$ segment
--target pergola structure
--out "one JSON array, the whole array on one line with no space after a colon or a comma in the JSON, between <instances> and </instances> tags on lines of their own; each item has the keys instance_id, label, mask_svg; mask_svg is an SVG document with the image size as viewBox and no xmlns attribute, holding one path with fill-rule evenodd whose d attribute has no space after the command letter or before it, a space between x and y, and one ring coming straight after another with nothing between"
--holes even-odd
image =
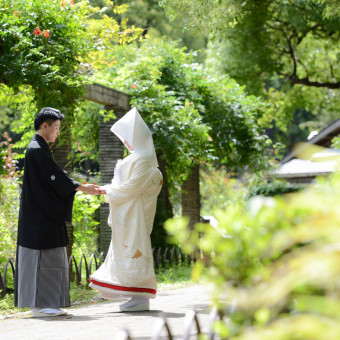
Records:
<instances>
[{"instance_id":1,"label":"pergola structure","mask_svg":"<svg viewBox=\"0 0 340 340\"><path fill-rule=\"evenodd\" d=\"M101 104L107 112L112 109L117 118L114 120L104 121L102 116L100 117L99 132L100 171L102 184L110 184L113 177L114 170L117 160L123 158L124 147L120 140L110 131L111 126L128 111L130 110L129 100L130 101L128 94L121 92L96 83L85 85L86 92L84 96L84 99ZM107 223L109 212L109 207L107 203L103 203L100 208L99 250L106 253L109 247L111 238L111 230Z\"/></svg>"},{"instance_id":2,"label":"pergola structure","mask_svg":"<svg viewBox=\"0 0 340 340\"><path fill-rule=\"evenodd\" d=\"M128 95L124 93L99 84L94 83L85 86L86 92L83 98L103 105L105 111L113 110L117 118L115 120L111 120L104 122L103 117L100 117L99 132L100 171L102 184L107 184L111 182L117 160L123 158L124 147L120 140L110 131L111 126L127 112L130 110L130 99ZM201 221L200 212L199 172L199 166L195 166L190 176L184 183L182 189L182 215L190 217L190 228L196 223ZM99 246L99 250L106 253L109 247L111 239L111 230L107 223L109 212L109 207L107 203L103 203L100 208ZM166 211L169 209L167 180L164 159L158 155L159 168L163 175L163 186L159 197L160 207ZM69 233L71 236L71 229Z\"/></svg>"}]
</instances>

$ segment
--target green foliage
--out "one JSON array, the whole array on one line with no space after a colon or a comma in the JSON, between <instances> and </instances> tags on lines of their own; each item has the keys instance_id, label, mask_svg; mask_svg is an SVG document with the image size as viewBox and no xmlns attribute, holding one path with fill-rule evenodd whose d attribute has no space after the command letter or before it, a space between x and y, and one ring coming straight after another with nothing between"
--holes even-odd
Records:
<instances>
[{"instance_id":1,"label":"green foliage","mask_svg":"<svg viewBox=\"0 0 340 340\"><path fill-rule=\"evenodd\" d=\"M335 15L339 17L340 15L340 10L338 0L319 0L318 2L322 4L326 5L326 7L324 15L326 17L334 16Z\"/></svg>"},{"instance_id":2,"label":"green foliage","mask_svg":"<svg viewBox=\"0 0 340 340\"><path fill-rule=\"evenodd\" d=\"M94 80L129 94L131 98L131 105L136 106L153 133L154 142L157 154L165 163L168 184L172 197L176 200L182 181L189 177L193 165L210 163L227 164L231 167L248 167L254 169L267 167L268 163L267 152L270 142L258 126L256 121L263 113L266 107L261 100L253 96L247 96L234 80L224 77L211 78L203 67L195 62L193 53L187 53L175 43L146 40L138 46L132 45L118 47L111 58L118 61L110 67L100 69L94 76ZM157 209L156 221L152 239L153 245L163 244L165 236L162 226L167 217L161 209Z\"/></svg>"},{"instance_id":3,"label":"green foliage","mask_svg":"<svg viewBox=\"0 0 340 340\"><path fill-rule=\"evenodd\" d=\"M82 101L74 113L74 120L71 125L71 131L73 144L72 151L73 164L80 164L81 161L90 159L94 163L99 163L99 124L101 109L101 105L88 101Z\"/></svg>"},{"instance_id":4,"label":"green foliage","mask_svg":"<svg viewBox=\"0 0 340 340\"><path fill-rule=\"evenodd\" d=\"M211 34L215 37L224 32L227 27L232 27L236 22L236 18L242 16L242 8L245 3L241 0L223 0L217 2L213 0L202 1L196 0L197 1L187 0L159 0L160 5L164 7L166 12L170 19L180 18L184 20L186 27L196 32L202 32L208 35Z\"/></svg>"},{"instance_id":5,"label":"green foliage","mask_svg":"<svg viewBox=\"0 0 340 340\"><path fill-rule=\"evenodd\" d=\"M200 181L201 207L201 215L212 215L216 208L224 209L231 204L245 198L247 191L245 185L239 180L232 178L235 174L233 172L229 172L227 168L223 165L221 168L217 169L212 166L207 165L200 168Z\"/></svg>"},{"instance_id":6,"label":"green foliage","mask_svg":"<svg viewBox=\"0 0 340 340\"><path fill-rule=\"evenodd\" d=\"M260 184L256 186L253 186L248 194L248 198L258 195L265 196L265 197L278 196L288 193L296 192L297 191L302 190L305 186L300 184L292 183L287 182L283 180L275 180L277 181L269 182L265 182Z\"/></svg>"},{"instance_id":7,"label":"green foliage","mask_svg":"<svg viewBox=\"0 0 340 340\"><path fill-rule=\"evenodd\" d=\"M169 288L178 288L182 286L186 286L190 284L194 283L192 276L192 266L181 266L177 267L173 267L156 272L156 280L157 284L160 289Z\"/></svg>"},{"instance_id":8,"label":"green foliage","mask_svg":"<svg viewBox=\"0 0 340 340\"><path fill-rule=\"evenodd\" d=\"M192 161L190 157L200 159L208 157L209 140L208 127L202 123L202 118L195 106L184 92L182 87L186 81L184 63L189 60L183 50L177 48L171 44L162 43L154 44L145 41L140 48L133 45L116 48L115 58L117 62L112 68L96 75L97 79L125 92L131 95L131 105L136 106L154 134L154 140L156 152L164 155L172 179L179 180L181 174L186 174L191 166Z\"/></svg>"},{"instance_id":9,"label":"green foliage","mask_svg":"<svg viewBox=\"0 0 340 340\"><path fill-rule=\"evenodd\" d=\"M276 87L274 81L278 84L287 82L292 85L299 84L310 86L329 83L328 88L332 88L332 83L336 84L339 71L336 59L338 48L337 43L340 26L336 17L325 19L323 15L325 8L315 1L294 2L288 1L279 1L260 2L251 1L243 7L244 14L234 27L226 32L227 42L231 48L226 67L231 76L235 78L243 84L247 83L254 91L256 87L261 91L263 83L275 75L278 79L273 79L272 87ZM237 65L231 63L247 50L247 58L239 59ZM298 82L303 78L305 82ZM318 49L318 54L313 52ZM312 85L311 81L317 83Z\"/></svg>"},{"instance_id":10,"label":"green foliage","mask_svg":"<svg viewBox=\"0 0 340 340\"><path fill-rule=\"evenodd\" d=\"M1 0L0 35L1 52L0 57L0 81L14 90L15 96L20 97L23 91L23 84L28 97L28 104L19 102L20 114L14 126L14 131L24 135L17 147L25 148L32 136L33 120L39 108L46 106L56 107L62 111L70 121L72 117L72 112L78 99L83 93L82 77L78 74L81 64L80 57L88 51L90 41L87 30L87 21L86 17L90 12L85 3L80 1L77 5L73 5L68 1L15 1ZM19 100L10 98L7 106L13 105ZM13 90L8 90L10 94Z\"/></svg>"},{"instance_id":11,"label":"green foliage","mask_svg":"<svg viewBox=\"0 0 340 340\"><path fill-rule=\"evenodd\" d=\"M3 314L14 314L20 311L24 312L30 310L27 308L19 309L14 307L14 294L7 294L5 297L0 299L0 313Z\"/></svg>"},{"instance_id":12,"label":"green foliage","mask_svg":"<svg viewBox=\"0 0 340 340\"><path fill-rule=\"evenodd\" d=\"M2 88L0 92L1 106L10 111L15 104L19 105L20 112L13 127L15 132L24 135L17 147L25 148L33 135L32 124L34 117L39 109L44 106L51 106L60 109L66 118L63 123L62 136L59 140L59 146L68 141L69 128L74 122L74 114L79 104L79 100L84 92L84 83L88 74L93 72L93 63L100 64L103 54L107 50L112 49L116 44L130 42L140 36L141 30L133 27L133 33L119 34L123 30L130 31L125 22L120 23L104 14L100 8L91 6L87 0L81 1L64 0L60 1L48 0L11 1L7 0L0 0L0 83L6 84L9 88ZM82 127L76 124L72 127L77 130L76 137ZM107 1L107 10L113 11L113 5ZM125 11L126 9L115 6L116 10ZM10 97L3 98L2 93L5 89L5 94ZM24 91L26 97L20 97ZM0 124L3 115L0 113ZM8 124L8 119L4 122Z\"/></svg>"},{"instance_id":13,"label":"green foliage","mask_svg":"<svg viewBox=\"0 0 340 340\"><path fill-rule=\"evenodd\" d=\"M3 162L0 169L0 270L1 270L9 258L15 259L17 230L17 222L20 203L20 192L18 174L16 166L16 162L14 159L15 154L12 153L12 147L11 140L5 132L4 139L0 144L0 158Z\"/></svg>"},{"instance_id":14,"label":"green foliage","mask_svg":"<svg viewBox=\"0 0 340 340\"><path fill-rule=\"evenodd\" d=\"M335 137L332 141L332 148L335 148L340 149L340 137Z\"/></svg>"},{"instance_id":15,"label":"green foliage","mask_svg":"<svg viewBox=\"0 0 340 340\"><path fill-rule=\"evenodd\" d=\"M18 180L13 178L8 178L1 176L0 179L0 269L2 269L2 265L6 262L8 258L15 258L16 245L17 229L17 222L20 203L20 193Z\"/></svg>"},{"instance_id":16,"label":"green foliage","mask_svg":"<svg viewBox=\"0 0 340 340\"><path fill-rule=\"evenodd\" d=\"M98 231L96 227L99 223L96 214L97 211L103 201L103 196L87 195L81 192L76 194L73 209L73 214L72 219L74 230L74 234L73 253L76 257L80 258L82 254L88 256L92 254L97 252L98 246Z\"/></svg>"},{"instance_id":17,"label":"green foliage","mask_svg":"<svg viewBox=\"0 0 340 340\"><path fill-rule=\"evenodd\" d=\"M173 20L171 23L167 18L164 9L160 7L158 1L150 0L125 0L119 2L121 3L125 2L129 6L126 12L121 17L121 19L126 18L130 24L147 30L146 37L153 39L160 39L170 41L179 41L180 47L185 47L189 50L197 51L197 57L199 62L203 62L205 57L205 52L207 41L206 36L201 34L197 35L190 31L185 29L185 23L181 20Z\"/></svg>"},{"instance_id":18,"label":"green foliage","mask_svg":"<svg viewBox=\"0 0 340 340\"><path fill-rule=\"evenodd\" d=\"M304 109L313 116L307 120L311 122L303 127L309 127L309 131L322 128L326 126L338 117L339 98L338 94L340 69L337 61L337 55L339 51L339 21L334 15L328 18L324 18L325 5L321 5L316 1L269 1L261 2L251 1L243 9L244 13L234 27L226 29L225 38L220 42L212 43L207 62L210 68L218 72L226 72L240 83L247 85L248 92L263 95L270 104L271 108L258 122L264 126L269 127L274 124L279 129L285 131L291 127L292 120L296 109Z\"/></svg>"},{"instance_id":19,"label":"green foliage","mask_svg":"<svg viewBox=\"0 0 340 340\"><path fill-rule=\"evenodd\" d=\"M263 87L263 81L269 80L274 73L296 85L303 79L306 86L318 86L310 82L324 84L329 83L329 89L338 82L339 69L336 61L338 48L339 28L338 14L334 12L325 17L326 10L335 5L327 1L279 1L275 0L261 1L222 0L217 3L213 1L164 0L159 1L171 18L183 18L187 23L187 27L195 31L206 31L216 38L225 39L228 46L227 53L224 57L224 63L230 75L243 83L252 82L252 89ZM313 53L317 49L319 53Z\"/></svg>"},{"instance_id":20,"label":"green foliage","mask_svg":"<svg viewBox=\"0 0 340 340\"><path fill-rule=\"evenodd\" d=\"M0 133L7 131L12 138L16 137L16 142L18 138L14 133L30 129L33 125L33 113L37 112L36 106L34 103L34 94L31 87L26 85L19 86L19 87L16 91L12 88L0 83ZM32 136L32 132L31 135L27 136L24 140L17 142L16 147L20 148L27 145ZM20 120L21 116L27 117L30 119ZM13 121L18 121L14 125Z\"/></svg>"},{"instance_id":21,"label":"green foliage","mask_svg":"<svg viewBox=\"0 0 340 340\"><path fill-rule=\"evenodd\" d=\"M95 75L95 80L101 82L130 94L131 98L131 105L136 106L144 118L154 134L154 141L157 153L165 158L169 177L169 183L173 184L187 177L193 164L203 163L218 159L220 163L227 163L235 166L246 164L255 167L260 167L262 159L258 156L268 144L266 137L262 135L256 124L256 120L265 109L265 105L257 98L246 96L243 90L232 80L225 78L211 78L200 64L195 63L193 55L177 47L175 43L145 41L139 47L132 45L117 48L114 57L117 63Z\"/></svg>"},{"instance_id":22,"label":"green foliage","mask_svg":"<svg viewBox=\"0 0 340 340\"><path fill-rule=\"evenodd\" d=\"M35 99L39 107L44 106L66 107L74 104L74 102L82 93L81 84L74 74L80 65L79 56L84 55L89 41L86 36L86 28L84 20L87 11L84 3L73 6L67 2L53 1L14 1L1 0L0 33L1 52L0 59L0 75L1 81L17 90L22 84L31 85L35 95Z\"/></svg>"},{"instance_id":23,"label":"green foliage","mask_svg":"<svg viewBox=\"0 0 340 340\"><path fill-rule=\"evenodd\" d=\"M217 74L227 74L241 84L246 86L249 93L260 95L270 104L268 109L258 122L265 127L275 127L284 131L290 129L296 109L305 110L313 115L301 129L317 130L323 128L338 118L340 73L338 59L340 26L338 4L337 0L285 1L272 0L262 1L221 0L215 1L160 0L170 18L181 18L186 24L187 29L200 33L205 32L210 35L211 40L208 48L206 64L211 71Z\"/></svg>"},{"instance_id":24,"label":"green foliage","mask_svg":"<svg viewBox=\"0 0 340 340\"><path fill-rule=\"evenodd\" d=\"M255 197L246 202L242 200L214 213L219 223L217 229L204 224L197 224L190 236L187 230L187 221L183 219L171 220L165 226L183 246L186 252L191 253L198 247L211 262L211 267L206 270L205 277L215 286L214 299L219 309L230 307L230 321L226 324L218 324L221 334L228 335L230 339L323 339L326 333L328 338L335 339L339 334L339 318L337 310L340 304L339 295L339 247L340 241L338 227L340 220L339 210L340 198L338 189L340 182L340 175L334 175L329 182L321 179L315 184L298 193L275 198ZM194 270L195 275L199 276L203 268L203 260L199 260Z\"/></svg>"}]
</instances>

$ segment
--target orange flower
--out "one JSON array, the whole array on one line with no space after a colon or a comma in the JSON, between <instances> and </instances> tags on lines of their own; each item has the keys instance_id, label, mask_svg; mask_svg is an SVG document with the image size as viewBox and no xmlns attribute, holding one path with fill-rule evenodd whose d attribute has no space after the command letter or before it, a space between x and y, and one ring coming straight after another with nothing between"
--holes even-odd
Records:
<instances>
[{"instance_id":1,"label":"orange flower","mask_svg":"<svg viewBox=\"0 0 340 340\"><path fill-rule=\"evenodd\" d=\"M37 27L34 31L34 35L38 36L42 34L41 30Z\"/></svg>"},{"instance_id":2,"label":"orange flower","mask_svg":"<svg viewBox=\"0 0 340 340\"><path fill-rule=\"evenodd\" d=\"M131 85L131 88L135 89L136 87L136 85Z\"/></svg>"},{"instance_id":3,"label":"orange flower","mask_svg":"<svg viewBox=\"0 0 340 340\"><path fill-rule=\"evenodd\" d=\"M70 2L70 5L74 5L74 1L72 0L70 0L69 4Z\"/></svg>"},{"instance_id":4,"label":"orange flower","mask_svg":"<svg viewBox=\"0 0 340 340\"><path fill-rule=\"evenodd\" d=\"M18 11L14 11L14 15L17 16L18 16Z\"/></svg>"},{"instance_id":5,"label":"orange flower","mask_svg":"<svg viewBox=\"0 0 340 340\"><path fill-rule=\"evenodd\" d=\"M61 5L63 8L66 3L66 0L61 0Z\"/></svg>"},{"instance_id":6,"label":"orange flower","mask_svg":"<svg viewBox=\"0 0 340 340\"><path fill-rule=\"evenodd\" d=\"M49 34L50 30L48 29L46 30L45 30L42 32L45 37L45 38L49 38L50 36L50 32Z\"/></svg>"}]
</instances>

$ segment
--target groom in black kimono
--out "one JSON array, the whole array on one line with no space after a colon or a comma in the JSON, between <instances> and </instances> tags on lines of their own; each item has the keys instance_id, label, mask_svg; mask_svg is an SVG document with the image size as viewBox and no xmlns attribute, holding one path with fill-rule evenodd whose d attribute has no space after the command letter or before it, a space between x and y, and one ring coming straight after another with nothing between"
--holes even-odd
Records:
<instances>
[{"instance_id":1,"label":"groom in black kimono","mask_svg":"<svg viewBox=\"0 0 340 340\"><path fill-rule=\"evenodd\" d=\"M65 221L71 221L74 196L78 190L88 194L99 194L103 193L97 185L81 185L76 181L70 178L66 172L56 164L49 147L48 142L54 142L59 134L60 124L64 117L59 110L47 107L39 112L34 121L35 134L27 149L25 157L23 183L19 216L16 265L15 305L20 308L31 307L33 317L66 315L66 311L61 308L70 306L69 287L69 274L66 247L69 243Z\"/></svg>"}]
</instances>

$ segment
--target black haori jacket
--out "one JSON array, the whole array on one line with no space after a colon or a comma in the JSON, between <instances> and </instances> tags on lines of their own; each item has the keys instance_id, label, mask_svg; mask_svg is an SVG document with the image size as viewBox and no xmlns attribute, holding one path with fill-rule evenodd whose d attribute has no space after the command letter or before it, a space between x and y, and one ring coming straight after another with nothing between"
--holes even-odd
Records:
<instances>
[{"instance_id":1,"label":"black haori jacket","mask_svg":"<svg viewBox=\"0 0 340 340\"><path fill-rule=\"evenodd\" d=\"M35 249L47 249L66 246L68 243L68 239L66 225L66 221L71 221L74 196L77 188L80 184L69 177L67 173L60 167L55 162L49 147L44 138L39 135L35 134L27 149L25 157L23 184L19 216L18 229L18 237L17 244L24 247Z\"/></svg>"}]
</instances>

